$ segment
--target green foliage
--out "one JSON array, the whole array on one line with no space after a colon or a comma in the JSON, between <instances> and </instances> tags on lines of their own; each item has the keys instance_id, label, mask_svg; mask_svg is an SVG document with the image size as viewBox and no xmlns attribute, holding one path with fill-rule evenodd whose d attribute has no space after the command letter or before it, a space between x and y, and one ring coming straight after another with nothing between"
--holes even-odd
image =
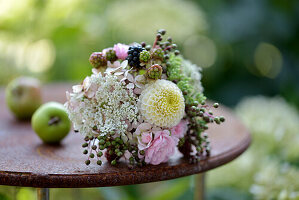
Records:
<instances>
[{"instance_id":1,"label":"green foliage","mask_svg":"<svg viewBox=\"0 0 299 200\"><path fill-rule=\"evenodd\" d=\"M168 79L171 81L177 80L177 81L181 80L182 76L181 65L183 58L180 56L175 56L175 54L173 53L171 53L169 59L169 66L167 66L167 71Z\"/></svg>"}]
</instances>

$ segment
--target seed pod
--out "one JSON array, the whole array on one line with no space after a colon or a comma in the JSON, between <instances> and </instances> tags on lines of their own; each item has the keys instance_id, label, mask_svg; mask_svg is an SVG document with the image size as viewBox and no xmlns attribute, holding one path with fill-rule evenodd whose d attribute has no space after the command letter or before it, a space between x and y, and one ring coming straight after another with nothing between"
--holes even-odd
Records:
<instances>
[{"instance_id":1,"label":"seed pod","mask_svg":"<svg viewBox=\"0 0 299 200\"><path fill-rule=\"evenodd\" d=\"M95 52L91 54L89 60L91 64L94 68L98 68L97 69L101 67L105 67L107 65L107 61L105 55L104 57L102 52Z\"/></svg>"},{"instance_id":2,"label":"seed pod","mask_svg":"<svg viewBox=\"0 0 299 200\"><path fill-rule=\"evenodd\" d=\"M148 68L147 72L147 76L152 79L159 79L161 77L163 70L161 66L157 64L155 64Z\"/></svg>"}]
</instances>

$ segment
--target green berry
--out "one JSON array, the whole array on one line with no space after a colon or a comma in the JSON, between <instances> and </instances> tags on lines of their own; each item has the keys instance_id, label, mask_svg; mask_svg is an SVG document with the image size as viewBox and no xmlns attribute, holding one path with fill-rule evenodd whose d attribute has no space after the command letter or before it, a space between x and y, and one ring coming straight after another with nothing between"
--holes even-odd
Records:
<instances>
[{"instance_id":1,"label":"green berry","mask_svg":"<svg viewBox=\"0 0 299 200\"><path fill-rule=\"evenodd\" d=\"M99 144L103 145L104 143L105 145L105 140L101 139L100 141L99 139Z\"/></svg>"},{"instance_id":2,"label":"green berry","mask_svg":"<svg viewBox=\"0 0 299 200\"><path fill-rule=\"evenodd\" d=\"M148 51L151 49L151 45L146 45L145 49Z\"/></svg>"},{"instance_id":3,"label":"green berry","mask_svg":"<svg viewBox=\"0 0 299 200\"><path fill-rule=\"evenodd\" d=\"M163 61L164 57L164 53L162 49L158 48L159 49L154 49L152 54L153 58L158 59Z\"/></svg>"},{"instance_id":4,"label":"green berry","mask_svg":"<svg viewBox=\"0 0 299 200\"><path fill-rule=\"evenodd\" d=\"M217 117L215 117L214 120L216 123L216 124L220 124L221 123L219 118Z\"/></svg>"},{"instance_id":5,"label":"green berry","mask_svg":"<svg viewBox=\"0 0 299 200\"><path fill-rule=\"evenodd\" d=\"M110 134L113 135L115 134L115 131L111 131Z\"/></svg>"},{"instance_id":6,"label":"green berry","mask_svg":"<svg viewBox=\"0 0 299 200\"><path fill-rule=\"evenodd\" d=\"M98 160L97 163L98 165L102 165L102 161L100 160Z\"/></svg>"},{"instance_id":7,"label":"green berry","mask_svg":"<svg viewBox=\"0 0 299 200\"><path fill-rule=\"evenodd\" d=\"M97 154L97 157L101 157L103 154L100 150Z\"/></svg>"},{"instance_id":8,"label":"green berry","mask_svg":"<svg viewBox=\"0 0 299 200\"><path fill-rule=\"evenodd\" d=\"M96 144L95 146L94 144L92 147L93 150L96 150L97 148Z\"/></svg>"},{"instance_id":9,"label":"green berry","mask_svg":"<svg viewBox=\"0 0 299 200\"><path fill-rule=\"evenodd\" d=\"M214 108L218 108L219 106L219 104L218 103L214 103L213 106Z\"/></svg>"},{"instance_id":10,"label":"green berry","mask_svg":"<svg viewBox=\"0 0 299 200\"><path fill-rule=\"evenodd\" d=\"M122 152L118 152L117 155L119 157L120 157L124 154Z\"/></svg>"},{"instance_id":11,"label":"green berry","mask_svg":"<svg viewBox=\"0 0 299 200\"><path fill-rule=\"evenodd\" d=\"M92 152L89 156L90 158L94 158L94 154Z\"/></svg>"},{"instance_id":12,"label":"green berry","mask_svg":"<svg viewBox=\"0 0 299 200\"><path fill-rule=\"evenodd\" d=\"M166 34L166 30L165 29L161 29L157 31L159 32L158 33L162 34L160 35L165 35Z\"/></svg>"},{"instance_id":13,"label":"green berry","mask_svg":"<svg viewBox=\"0 0 299 200\"><path fill-rule=\"evenodd\" d=\"M220 121L223 122L225 121L225 118L222 116L220 116Z\"/></svg>"},{"instance_id":14,"label":"green berry","mask_svg":"<svg viewBox=\"0 0 299 200\"><path fill-rule=\"evenodd\" d=\"M115 142L119 143L121 139L118 137L116 139L115 137Z\"/></svg>"},{"instance_id":15,"label":"green berry","mask_svg":"<svg viewBox=\"0 0 299 200\"><path fill-rule=\"evenodd\" d=\"M84 148L88 146L88 143L83 143L85 144L82 144L83 149Z\"/></svg>"},{"instance_id":16,"label":"green berry","mask_svg":"<svg viewBox=\"0 0 299 200\"><path fill-rule=\"evenodd\" d=\"M87 165L91 164L90 163L90 160L86 160L85 163Z\"/></svg>"},{"instance_id":17,"label":"green berry","mask_svg":"<svg viewBox=\"0 0 299 200\"><path fill-rule=\"evenodd\" d=\"M93 140L94 138L94 136L89 136L89 140Z\"/></svg>"},{"instance_id":18,"label":"green berry","mask_svg":"<svg viewBox=\"0 0 299 200\"><path fill-rule=\"evenodd\" d=\"M88 152L89 151L85 149L83 152L83 154L87 154Z\"/></svg>"},{"instance_id":19,"label":"green berry","mask_svg":"<svg viewBox=\"0 0 299 200\"><path fill-rule=\"evenodd\" d=\"M146 63L150 60L151 56L149 52L150 51L144 50L141 52L140 53L140 57L139 55L140 62Z\"/></svg>"},{"instance_id":20,"label":"green berry","mask_svg":"<svg viewBox=\"0 0 299 200\"><path fill-rule=\"evenodd\" d=\"M116 160L112 160L111 163L111 165L116 165Z\"/></svg>"},{"instance_id":21,"label":"green berry","mask_svg":"<svg viewBox=\"0 0 299 200\"><path fill-rule=\"evenodd\" d=\"M99 149L102 150L106 149L105 148L105 146L103 145L99 145Z\"/></svg>"},{"instance_id":22,"label":"green berry","mask_svg":"<svg viewBox=\"0 0 299 200\"><path fill-rule=\"evenodd\" d=\"M178 50L176 50L174 51L175 55L179 55L180 53L180 51Z\"/></svg>"}]
</instances>

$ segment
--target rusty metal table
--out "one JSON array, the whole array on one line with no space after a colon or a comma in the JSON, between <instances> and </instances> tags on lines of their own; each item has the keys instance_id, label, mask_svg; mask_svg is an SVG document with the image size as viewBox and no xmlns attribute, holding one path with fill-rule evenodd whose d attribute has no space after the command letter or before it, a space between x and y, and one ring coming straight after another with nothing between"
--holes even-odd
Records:
<instances>
[{"instance_id":1,"label":"rusty metal table","mask_svg":"<svg viewBox=\"0 0 299 200\"><path fill-rule=\"evenodd\" d=\"M140 168L130 169L123 164L114 167L105 162L101 167L93 163L88 166L84 165L85 157L81 151L82 136L74 133L70 133L59 146L50 146L42 143L33 131L29 122L19 122L13 118L5 106L3 89L0 89L0 96L0 185L34 187L38 188L39 198L45 199L49 198L49 188L73 188L96 187L115 186L136 184L167 180L190 175L198 174L197 198L201 199L200 194L203 189L203 173L217 167L229 162L237 157L245 151L250 144L251 138L247 130L233 114L231 111L225 108L219 109L214 113L224 115L227 121L220 126L215 125L211 125L208 131L212 145L211 155L208 159L197 164L190 164L179 154L175 155L168 163L161 164L157 166L147 166ZM43 91L44 101L52 101L65 102L65 91L72 87L68 84L53 84L44 87Z\"/></svg>"}]
</instances>

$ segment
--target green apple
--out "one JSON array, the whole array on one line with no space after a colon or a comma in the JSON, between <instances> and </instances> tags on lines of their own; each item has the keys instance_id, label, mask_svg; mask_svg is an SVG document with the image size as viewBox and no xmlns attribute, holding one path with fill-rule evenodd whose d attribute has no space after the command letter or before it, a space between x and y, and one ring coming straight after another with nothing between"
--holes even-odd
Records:
<instances>
[{"instance_id":1,"label":"green apple","mask_svg":"<svg viewBox=\"0 0 299 200\"><path fill-rule=\"evenodd\" d=\"M69 119L65 108L62 104L55 102L49 102L44 104L39 108L35 112L32 117L31 124L33 129L41 139L44 143L59 143L69 132L71 127L71 123Z\"/></svg>"},{"instance_id":2,"label":"green apple","mask_svg":"<svg viewBox=\"0 0 299 200\"><path fill-rule=\"evenodd\" d=\"M10 82L6 88L5 95L6 99L6 103L9 108L14 115L19 119L23 120L24 119L30 119L32 115L38 107L42 104L41 85L39 81L37 79L28 77L18 77Z\"/></svg>"}]
</instances>

